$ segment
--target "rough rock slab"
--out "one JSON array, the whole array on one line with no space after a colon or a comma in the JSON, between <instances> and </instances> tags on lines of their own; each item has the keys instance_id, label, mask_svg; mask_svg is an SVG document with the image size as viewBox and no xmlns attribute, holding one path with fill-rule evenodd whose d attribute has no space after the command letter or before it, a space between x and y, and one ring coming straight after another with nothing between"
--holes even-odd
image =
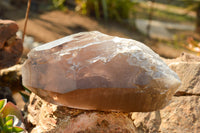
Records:
<instances>
[{"instance_id":1,"label":"rough rock slab","mask_svg":"<svg viewBox=\"0 0 200 133\"><path fill-rule=\"evenodd\" d=\"M0 20L0 69L6 68L12 66L16 64L21 56L23 51L23 48L21 39L16 38L16 33L18 29L18 27L14 21L6 20Z\"/></svg>"},{"instance_id":2,"label":"rough rock slab","mask_svg":"<svg viewBox=\"0 0 200 133\"><path fill-rule=\"evenodd\" d=\"M180 78L182 82L182 83L181 87L177 90L176 95L200 95L200 57L191 54L183 53L181 56L175 59L172 59L164 60L169 66L169 67L177 73Z\"/></svg>"},{"instance_id":3,"label":"rough rock slab","mask_svg":"<svg viewBox=\"0 0 200 133\"><path fill-rule=\"evenodd\" d=\"M63 105L70 107L89 110L118 111L123 111L127 112L134 111L144 111L144 112L157 110L163 108L168 102L180 84L180 81L178 77L160 58L157 54L153 52L150 48L143 44L134 40L116 37L103 34L99 32L94 31L92 32L84 32L65 37L32 49L28 55L28 59L24 64L22 69L23 85L30 89L39 96L50 102Z\"/></svg>"},{"instance_id":4,"label":"rough rock slab","mask_svg":"<svg viewBox=\"0 0 200 133\"><path fill-rule=\"evenodd\" d=\"M32 123L33 125L37 125L29 132L34 133L135 133L135 128L132 121L128 116L128 114L122 113L116 113L89 111L78 110L60 106L49 103L43 100L33 93L32 93L30 97L30 103L28 106L28 110L29 112L28 117L28 121Z\"/></svg>"},{"instance_id":5,"label":"rough rock slab","mask_svg":"<svg viewBox=\"0 0 200 133\"><path fill-rule=\"evenodd\" d=\"M148 113L134 113L132 114L132 118L136 127L138 132L141 133L145 132L146 133L159 133L157 132L166 133L196 133L200 132L200 97L198 96L182 96L178 97L173 97L171 103L163 109L159 111L156 111Z\"/></svg>"}]
</instances>

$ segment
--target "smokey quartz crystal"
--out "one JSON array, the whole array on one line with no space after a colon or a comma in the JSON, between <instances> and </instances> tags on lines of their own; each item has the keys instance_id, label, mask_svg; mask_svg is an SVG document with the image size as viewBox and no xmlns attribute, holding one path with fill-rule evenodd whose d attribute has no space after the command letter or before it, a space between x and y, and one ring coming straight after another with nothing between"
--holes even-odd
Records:
<instances>
[{"instance_id":1,"label":"smokey quartz crystal","mask_svg":"<svg viewBox=\"0 0 200 133\"><path fill-rule=\"evenodd\" d=\"M150 48L141 43L134 40L121 38L107 35L96 31L91 32L84 32L68 36L35 48L28 53L28 58L24 64L22 69L23 85L31 90L45 100L56 104L80 109L93 110L112 111L135 112L147 112L161 109L166 106L175 92L182 83L176 73L169 68L160 58L158 54L154 53Z\"/></svg>"}]
</instances>

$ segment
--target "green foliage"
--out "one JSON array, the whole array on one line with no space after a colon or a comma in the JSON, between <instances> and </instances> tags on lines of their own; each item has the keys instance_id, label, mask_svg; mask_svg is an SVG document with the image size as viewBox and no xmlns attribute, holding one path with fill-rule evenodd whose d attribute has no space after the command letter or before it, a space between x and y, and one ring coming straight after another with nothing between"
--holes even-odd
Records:
<instances>
[{"instance_id":1,"label":"green foliage","mask_svg":"<svg viewBox=\"0 0 200 133\"><path fill-rule=\"evenodd\" d=\"M10 102L8 102L8 104L6 99L2 99L1 101L0 99L0 133L18 133L24 131L24 129L20 127L14 126L14 121L15 123L16 119L23 120L20 110L18 110L16 106Z\"/></svg>"},{"instance_id":2,"label":"green foliage","mask_svg":"<svg viewBox=\"0 0 200 133\"><path fill-rule=\"evenodd\" d=\"M62 7L64 4L65 0L52 0L54 7L57 8Z\"/></svg>"},{"instance_id":3,"label":"green foliage","mask_svg":"<svg viewBox=\"0 0 200 133\"><path fill-rule=\"evenodd\" d=\"M189 16L186 14L179 14L175 12L171 12L157 9L154 9L153 15L155 16L153 17L161 20L175 21L178 22L188 22L186 21L190 22L195 20L195 18L191 16Z\"/></svg>"},{"instance_id":4,"label":"green foliage","mask_svg":"<svg viewBox=\"0 0 200 133\"><path fill-rule=\"evenodd\" d=\"M135 3L130 0L76 0L77 4L77 10L84 14L91 15L89 16L94 16L98 19L103 18L106 20L114 20L121 21L126 20L131 18L131 17L134 13L135 12L134 7L136 3Z\"/></svg>"},{"instance_id":5,"label":"green foliage","mask_svg":"<svg viewBox=\"0 0 200 133\"><path fill-rule=\"evenodd\" d=\"M188 8L186 9L195 10L198 6L199 3L200 5L200 0L181 0L181 1L185 6L186 7Z\"/></svg>"},{"instance_id":6,"label":"green foliage","mask_svg":"<svg viewBox=\"0 0 200 133\"><path fill-rule=\"evenodd\" d=\"M64 4L66 0L52 0L53 7L57 9L62 9L60 10L66 11L67 9L67 8Z\"/></svg>"}]
</instances>

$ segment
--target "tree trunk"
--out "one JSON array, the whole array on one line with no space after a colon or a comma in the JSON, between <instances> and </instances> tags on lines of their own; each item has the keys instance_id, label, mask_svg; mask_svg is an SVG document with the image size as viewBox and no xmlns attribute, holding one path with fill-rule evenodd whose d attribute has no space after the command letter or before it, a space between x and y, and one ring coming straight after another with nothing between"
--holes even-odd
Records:
<instances>
[{"instance_id":1,"label":"tree trunk","mask_svg":"<svg viewBox=\"0 0 200 133\"><path fill-rule=\"evenodd\" d=\"M196 10L196 32L199 33L200 33L200 3L198 3L198 6Z\"/></svg>"}]
</instances>

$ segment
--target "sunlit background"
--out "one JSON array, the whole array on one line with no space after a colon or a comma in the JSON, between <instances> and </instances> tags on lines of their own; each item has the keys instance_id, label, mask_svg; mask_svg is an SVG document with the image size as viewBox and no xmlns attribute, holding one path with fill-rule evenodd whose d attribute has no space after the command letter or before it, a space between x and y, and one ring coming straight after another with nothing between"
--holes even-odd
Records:
<instances>
[{"instance_id":1,"label":"sunlit background","mask_svg":"<svg viewBox=\"0 0 200 133\"><path fill-rule=\"evenodd\" d=\"M178 56L185 51L189 52L196 51L193 53L197 54L200 52L199 48L200 34L200 1L196 0L119 0L32 0L31 7L27 29L27 36L24 43L25 51L42 44L71 34L79 32L96 30L111 35L134 39L142 42L151 47L154 51L167 58L173 58ZM24 24L24 20L27 4L27 0L0 0L0 19L8 19L15 20L19 26L20 31L18 32L18 36L22 35Z\"/></svg>"}]
</instances>

